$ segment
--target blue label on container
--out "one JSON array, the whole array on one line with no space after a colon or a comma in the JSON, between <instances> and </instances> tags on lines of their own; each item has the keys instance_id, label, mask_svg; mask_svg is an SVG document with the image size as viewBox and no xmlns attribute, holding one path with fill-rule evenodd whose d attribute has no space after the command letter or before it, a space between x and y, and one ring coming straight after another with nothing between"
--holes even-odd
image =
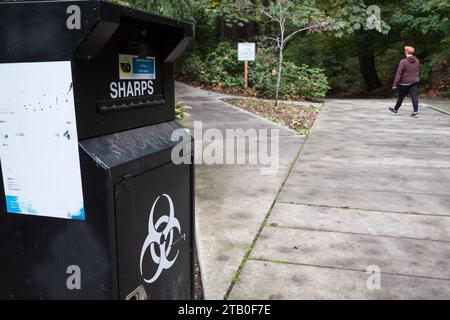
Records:
<instances>
[{"instance_id":1,"label":"blue label on container","mask_svg":"<svg viewBox=\"0 0 450 320\"><path fill-rule=\"evenodd\" d=\"M155 59L153 58L142 59L138 58L133 58L133 73L138 74L147 74L154 75L155 73Z\"/></svg>"}]
</instances>

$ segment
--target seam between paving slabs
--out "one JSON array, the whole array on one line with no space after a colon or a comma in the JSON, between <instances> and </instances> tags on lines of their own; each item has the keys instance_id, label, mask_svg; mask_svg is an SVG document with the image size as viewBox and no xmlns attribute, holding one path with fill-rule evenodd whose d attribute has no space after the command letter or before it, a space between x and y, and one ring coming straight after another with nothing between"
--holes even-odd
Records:
<instances>
[{"instance_id":1,"label":"seam between paving slabs","mask_svg":"<svg viewBox=\"0 0 450 320\"><path fill-rule=\"evenodd\" d=\"M450 115L450 112L448 112L439 108L431 106L428 106L429 108L435 111L448 115Z\"/></svg>"},{"instance_id":2,"label":"seam between paving slabs","mask_svg":"<svg viewBox=\"0 0 450 320\"><path fill-rule=\"evenodd\" d=\"M272 211L280 196L281 192L285 185L292 172L294 167L298 160L305 146L311 132L311 130L306 136L300 148L290 166L287 174L276 194L274 200L271 205L258 230L252 242L248 247L244 256L236 272L232 275L231 283L227 291L224 296L224 300L227 300L244 267L247 260L248 260L251 253L259 237L267 223L269 217Z\"/></svg>"},{"instance_id":3,"label":"seam between paving slabs","mask_svg":"<svg viewBox=\"0 0 450 320\"><path fill-rule=\"evenodd\" d=\"M288 261L277 260L273 260L262 258L248 258L248 261L252 261L269 263L278 264L291 265L307 267L320 268L324 269L341 270L358 272L367 273L367 270L351 268L319 265L304 263L300 263ZM396 273L392 272L381 272L382 274L396 276L406 277L413 278L417 278L433 280L437 280L450 281L450 279L446 278L415 275L413 275Z\"/></svg>"},{"instance_id":4,"label":"seam between paving slabs","mask_svg":"<svg viewBox=\"0 0 450 320\"><path fill-rule=\"evenodd\" d=\"M278 224L276 226L272 225L267 225L266 228L281 229L300 230L307 231L311 231L327 233L336 233L350 235L354 235L372 237L381 237L395 239L411 240L420 241L425 241L443 243L450 243L450 240L441 240L435 239L419 238L402 236L398 236L385 234L376 234L378 235L368 233L356 232L344 231L340 231L325 229L306 227L293 226L289 226Z\"/></svg>"},{"instance_id":5,"label":"seam between paving slabs","mask_svg":"<svg viewBox=\"0 0 450 320\"><path fill-rule=\"evenodd\" d=\"M426 217L430 216L433 217L450 217L450 215L438 214L429 214L414 212L389 211L385 210L369 209L365 208L361 208L346 206L337 206L325 205L311 204L298 202L286 201L278 201L278 203L283 204L297 205L304 206L314 207L329 208L341 209L350 210L354 210L368 212L391 213L395 214L410 215L416 215Z\"/></svg>"},{"instance_id":6,"label":"seam between paving slabs","mask_svg":"<svg viewBox=\"0 0 450 320\"><path fill-rule=\"evenodd\" d=\"M446 197L450 196L449 192L448 194L442 193L433 193L414 191L400 191L389 189L384 190L374 189L366 188L368 189L358 188L347 187L344 189L351 191L361 191L365 192L382 193L390 193L403 194L422 195L441 196ZM305 187L314 188L326 189L335 190L342 190L342 186L338 187L336 186L332 187L326 186L328 187L323 187L323 186L306 183L302 185ZM301 175L303 175L301 171L300 170L294 169L294 171Z\"/></svg>"}]
</instances>

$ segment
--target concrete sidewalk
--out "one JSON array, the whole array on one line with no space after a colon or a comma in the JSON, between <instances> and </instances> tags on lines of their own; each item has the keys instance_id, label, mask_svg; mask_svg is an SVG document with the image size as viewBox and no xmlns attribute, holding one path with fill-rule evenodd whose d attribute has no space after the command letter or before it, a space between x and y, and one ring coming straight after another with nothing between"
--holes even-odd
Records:
<instances>
[{"instance_id":1,"label":"concrete sidewalk","mask_svg":"<svg viewBox=\"0 0 450 320\"><path fill-rule=\"evenodd\" d=\"M387 112L388 101L366 100L335 101L327 102L269 215L268 220L244 264L231 291L230 299L450 299L450 116L422 107L420 119L409 118L411 106L405 105L397 116ZM380 271L381 289L370 290L367 285L369 268Z\"/></svg>"},{"instance_id":2,"label":"concrete sidewalk","mask_svg":"<svg viewBox=\"0 0 450 320\"><path fill-rule=\"evenodd\" d=\"M447 114L450 115L450 99L442 100L444 99L426 99L422 101L427 104L436 110Z\"/></svg>"},{"instance_id":3,"label":"concrete sidewalk","mask_svg":"<svg viewBox=\"0 0 450 320\"><path fill-rule=\"evenodd\" d=\"M278 129L280 136L280 169L276 175L268 176L261 175L260 166L256 165L196 165L196 216L197 242L205 299L223 299L231 286L233 278L243 258L271 207L279 190L303 143L304 137L297 135L292 131L221 101L220 99L227 96L198 89L180 83L176 83L176 99L193 108L187 111L185 123L188 127L192 127L194 121L203 121L203 130L215 128L224 133L226 129Z\"/></svg>"}]
</instances>

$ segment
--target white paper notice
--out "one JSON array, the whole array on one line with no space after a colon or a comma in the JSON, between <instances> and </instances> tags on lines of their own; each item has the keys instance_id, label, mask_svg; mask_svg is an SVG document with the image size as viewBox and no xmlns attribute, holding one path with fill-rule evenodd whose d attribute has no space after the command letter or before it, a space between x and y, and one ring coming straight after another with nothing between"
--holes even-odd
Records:
<instances>
[{"instance_id":1,"label":"white paper notice","mask_svg":"<svg viewBox=\"0 0 450 320\"><path fill-rule=\"evenodd\" d=\"M238 43L238 60L241 61L255 61L256 59L256 44L254 43Z\"/></svg>"},{"instance_id":2,"label":"white paper notice","mask_svg":"<svg viewBox=\"0 0 450 320\"><path fill-rule=\"evenodd\" d=\"M40 216L81 220L85 219L79 158L78 143L70 61L58 62L20 63L0 64L0 156L7 209L9 213L36 215Z\"/></svg>"}]
</instances>

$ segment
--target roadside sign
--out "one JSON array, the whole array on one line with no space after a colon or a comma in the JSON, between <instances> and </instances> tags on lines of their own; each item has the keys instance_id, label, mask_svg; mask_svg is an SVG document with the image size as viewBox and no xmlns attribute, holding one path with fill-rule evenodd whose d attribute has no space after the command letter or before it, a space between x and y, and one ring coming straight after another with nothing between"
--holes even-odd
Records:
<instances>
[{"instance_id":1,"label":"roadside sign","mask_svg":"<svg viewBox=\"0 0 450 320\"><path fill-rule=\"evenodd\" d=\"M245 62L244 69L244 89L247 90L248 88L248 62L251 61L255 61L256 59L256 47L255 43L250 43L244 42L246 43L238 43L238 59L239 61L243 61Z\"/></svg>"},{"instance_id":2,"label":"roadside sign","mask_svg":"<svg viewBox=\"0 0 450 320\"><path fill-rule=\"evenodd\" d=\"M241 61L255 61L256 57L256 47L255 43L238 43L238 60Z\"/></svg>"}]
</instances>

